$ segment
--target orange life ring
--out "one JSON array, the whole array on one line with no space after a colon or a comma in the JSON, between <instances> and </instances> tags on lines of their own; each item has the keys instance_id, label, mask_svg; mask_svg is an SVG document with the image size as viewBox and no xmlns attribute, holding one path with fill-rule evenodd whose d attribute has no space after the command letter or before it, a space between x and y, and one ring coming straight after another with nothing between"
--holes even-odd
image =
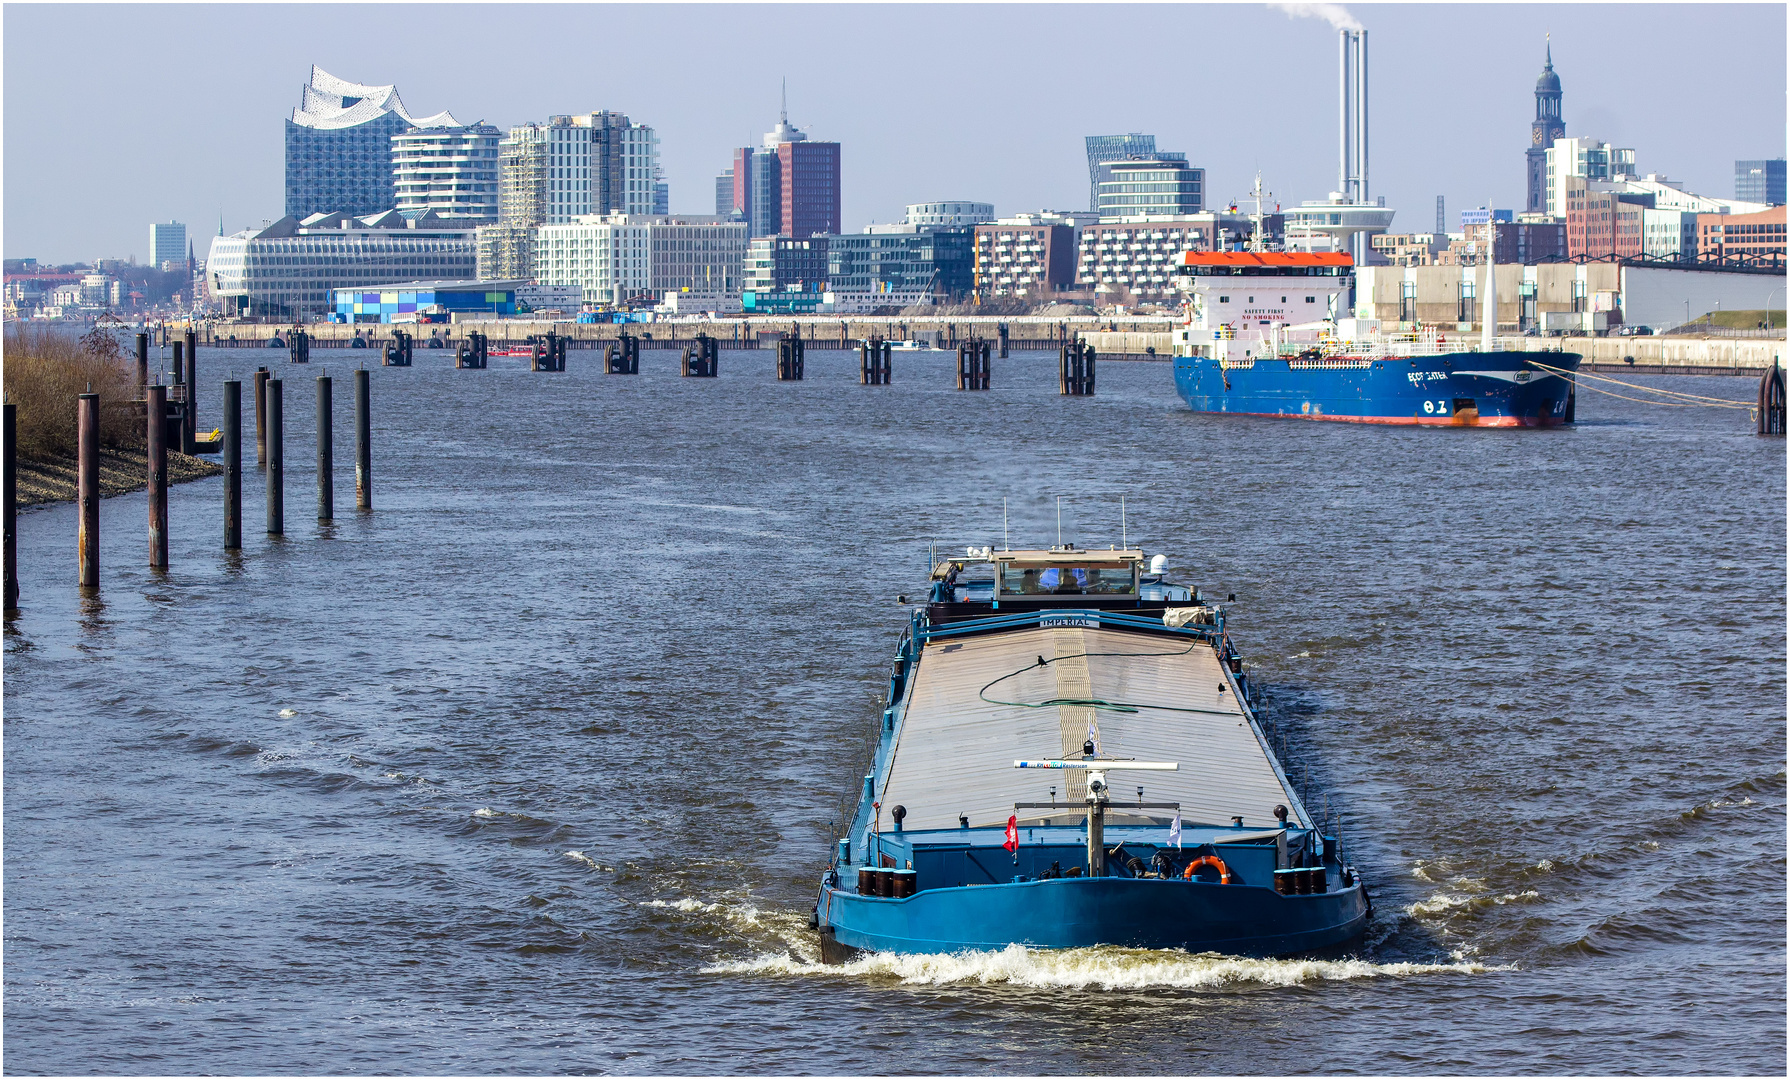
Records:
<instances>
[{"instance_id":1,"label":"orange life ring","mask_svg":"<svg viewBox=\"0 0 1790 1080\"><path fill-rule=\"evenodd\" d=\"M1225 863L1215 855L1208 855L1199 857L1190 862L1183 873L1184 880L1193 880L1195 871L1202 866L1213 866L1220 872L1220 884L1232 884L1232 877Z\"/></svg>"}]
</instances>

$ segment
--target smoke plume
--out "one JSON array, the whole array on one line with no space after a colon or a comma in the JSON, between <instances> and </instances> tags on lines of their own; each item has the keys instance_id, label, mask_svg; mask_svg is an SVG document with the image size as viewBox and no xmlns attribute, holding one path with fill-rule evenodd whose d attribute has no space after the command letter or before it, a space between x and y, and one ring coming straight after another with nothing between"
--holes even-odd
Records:
<instances>
[{"instance_id":1,"label":"smoke plume","mask_svg":"<svg viewBox=\"0 0 1790 1080\"><path fill-rule=\"evenodd\" d=\"M1327 3L1270 3L1270 7L1285 12L1289 18L1319 18L1328 22L1333 29L1358 31L1364 29L1361 23L1353 17L1343 5Z\"/></svg>"}]
</instances>

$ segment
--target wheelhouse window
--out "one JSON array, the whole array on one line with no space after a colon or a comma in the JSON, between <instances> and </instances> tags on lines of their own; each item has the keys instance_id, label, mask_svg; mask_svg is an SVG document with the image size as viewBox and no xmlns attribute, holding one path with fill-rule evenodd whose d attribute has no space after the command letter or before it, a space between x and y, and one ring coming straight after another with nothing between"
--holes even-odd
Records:
<instances>
[{"instance_id":1,"label":"wheelhouse window","mask_svg":"<svg viewBox=\"0 0 1790 1080\"><path fill-rule=\"evenodd\" d=\"M1127 594L1135 592L1131 567L1053 566L1002 567L1001 595L1104 595Z\"/></svg>"}]
</instances>

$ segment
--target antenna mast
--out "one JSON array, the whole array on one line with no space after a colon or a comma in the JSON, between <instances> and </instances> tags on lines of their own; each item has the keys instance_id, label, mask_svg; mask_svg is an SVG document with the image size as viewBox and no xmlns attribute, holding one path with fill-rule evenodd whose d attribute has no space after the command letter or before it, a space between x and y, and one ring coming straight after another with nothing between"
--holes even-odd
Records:
<instances>
[{"instance_id":1,"label":"antenna mast","mask_svg":"<svg viewBox=\"0 0 1790 1080\"><path fill-rule=\"evenodd\" d=\"M1251 250L1257 252L1264 251L1264 244L1262 232L1262 218L1261 205L1264 192L1262 188L1261 175L1259 170L1256 174L1253 189L1251 193L1255 201L1255 210L1252 216L1253 229L1251 243Z\"/></svg>"}]
</instances>

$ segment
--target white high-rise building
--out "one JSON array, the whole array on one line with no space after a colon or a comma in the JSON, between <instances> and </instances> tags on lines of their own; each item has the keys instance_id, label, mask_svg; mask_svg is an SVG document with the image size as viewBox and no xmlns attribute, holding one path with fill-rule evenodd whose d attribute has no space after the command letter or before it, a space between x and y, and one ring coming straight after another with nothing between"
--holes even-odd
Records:
<instances>
[{"instance_id":1,"label":"white high-rise building","mask_svg":"<svg viewBox=\"0 0 1790 1080\"><path fill-rule=\"evenodd\" d=\"M150 240L150 266L160 269L167 262L177 262L184 265L188 255L188 244L185 224L175 222L152 224Z\"/></svg>"},{"instance_id":2,"label":"white high-rise building","mask_svg":"<svg viewBox=\"0 0 1790 1080\"><path fill-rule=\"evenodd\" d=\"M547 127L547 224L564 224L582 216L620 213L638 215L652 215L659 169L657 136L651 126L632 123L625 114L604 111L586 115L550 117Z\"/></svg>"},{"instance_id":3,"label":"white high-rise building","mask_svg":"<svg viewBox=\"0 0 1790 1080\"><path fill-rule=\"evenodd\" d=\"M579 287L587 301L618 304L640 296L656 299L664 292L685 289L706 295L739 294L748 238L746 223L707 216L667 216L614 214L582 216L573 222L544 224L537 232L534 249L536 278L541 285Z\"/></svg>"}]
</instances>

